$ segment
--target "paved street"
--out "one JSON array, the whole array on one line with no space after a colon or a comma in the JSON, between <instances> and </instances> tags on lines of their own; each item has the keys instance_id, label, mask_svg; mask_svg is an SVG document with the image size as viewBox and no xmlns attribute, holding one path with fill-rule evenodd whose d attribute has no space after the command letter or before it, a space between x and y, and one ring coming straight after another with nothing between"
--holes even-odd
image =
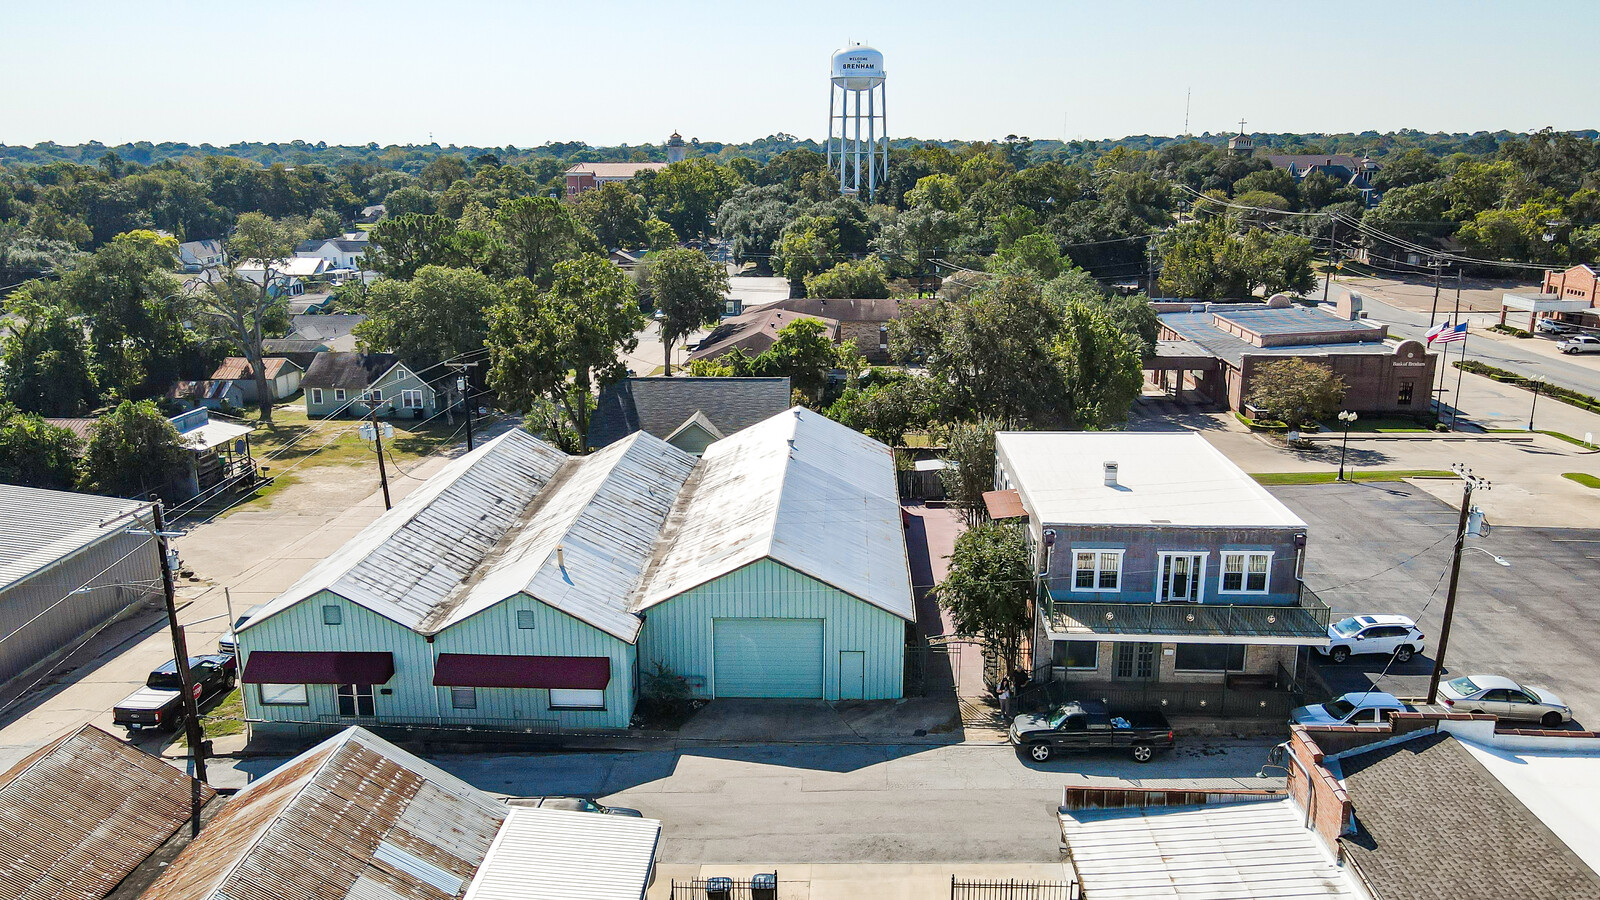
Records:
<instances>
[{"instance_id":1,"label":"paved street","mask_svg":"<svg viewBox=\"0 0 1600 900\"><path fill-rule=\"evenodd\" d=\"M666 864L717 862L762 864L864 862L1058 861L1056 812L1064 785L1092 779L1126 785L1171 779L1216 779L1218 786L1253 779L1274 740L1194 740L1144 766L1121 757L1082 756L1039 764L1024 760L1009 746L951 746L773 745L659 752L438 757L431 761L486 791L507 795L571 794L596 797L605 803L636 808L664 822L660 859ZM276 765L280 760L255 759L236 762L213 777L218 784L236 786Z\"/></svg>"},{"instance_id":2,"label":"paved street","mask_svg":"<svg viewBox=\"0 0 1600 900\"><path fill-rule=\"evenodd\" d=\"M1595 647L1600 645L1600 621L1593 615L1593 586L1600 578L1600 529L1501 527L1482 538L1470 537L1467 544L1489 552L1467 552L1463 557L1458 604L1445 668L1451 676L1479 673L1505 675L1532 685L1550 687L1572 706L1576 718L1591 727L1600 727L1600 687L1591 676ZM1364 690L1376 680L1382 688L1406 697L1425 694L1442 623L1453 529L1458 521L1458 511L1415 487L1401 483L1286 486L1269 489L1310 525L1305 577L1309 586L1333 608L1335 617L1364 613L1396 613L1414 617L1427 638L1427 653L1381 677L1388 660L1358 657L1343 666L1325 665L1321 667L1335 691ZM1497 566L1490 554L1506 558L1511 567ZM1499 485L1481 498L1491 503Z\"/></svg>"}]
</instances>

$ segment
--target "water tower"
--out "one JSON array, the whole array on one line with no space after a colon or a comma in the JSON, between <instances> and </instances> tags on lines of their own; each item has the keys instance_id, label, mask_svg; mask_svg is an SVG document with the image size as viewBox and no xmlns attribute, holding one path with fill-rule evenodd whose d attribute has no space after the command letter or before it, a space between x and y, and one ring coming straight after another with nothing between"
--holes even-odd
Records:
<instances>
[{"instance_id":1,"label":"water tower","mask_svg":"<svg viewBox=\"0 0 1600 900\"><path fill-rule=\"evenodd\" d=\"M831 66L830 113L827 160L830 171L837 173L842 194L860 196L864 190L867 200L874 200L878 183L887 181L889 144L885 122L885 73L882 53L864 44L853 43L833 53Z\"/></svg>"}]
</instances>

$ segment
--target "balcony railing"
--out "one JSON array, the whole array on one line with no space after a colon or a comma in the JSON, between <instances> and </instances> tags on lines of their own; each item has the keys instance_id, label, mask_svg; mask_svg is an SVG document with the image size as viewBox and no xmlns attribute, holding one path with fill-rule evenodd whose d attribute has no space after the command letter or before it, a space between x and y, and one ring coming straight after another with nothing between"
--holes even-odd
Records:
<instances>
[{"instance_id":1,"label":"balcony railing","mask_svg":"<svg viewBox=\"0 0 1600 900\"><path fill-rule=\"evenodd\" d=\"M1331 618L1330 609L1310 589L1303 589L1297 602L1291 605L1252 605L1221 603L1164 602L1160 603L1104 602L1099 603L1046 600L1043 608L1047 626L1052 635L1078 636L1225 637L1269 640L1325 638Z\"/></svg>"}]
</instances>

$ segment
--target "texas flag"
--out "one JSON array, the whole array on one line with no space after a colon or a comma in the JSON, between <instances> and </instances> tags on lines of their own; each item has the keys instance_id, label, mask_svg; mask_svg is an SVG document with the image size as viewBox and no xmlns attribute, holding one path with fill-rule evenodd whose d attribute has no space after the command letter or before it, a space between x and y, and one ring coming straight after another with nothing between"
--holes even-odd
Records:
<instances>
[{"instance_id":1,"label":"texas flag","mask_svg":"<svg viewBox=\"0 0 1600 900\"><path fill-rule=\"evenodd\" d=\"M1448 320L1439 324L1427 332L1426 337L1428 344L1465 341L1467 335L1468 323L1463 322L1453 326Z\"/></svg>"}]
</instances>

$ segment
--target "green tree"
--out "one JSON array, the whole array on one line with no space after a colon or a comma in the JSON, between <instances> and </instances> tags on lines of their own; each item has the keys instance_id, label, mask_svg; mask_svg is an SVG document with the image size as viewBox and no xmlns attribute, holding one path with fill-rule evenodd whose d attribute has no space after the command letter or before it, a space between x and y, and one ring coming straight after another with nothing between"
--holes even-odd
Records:
<instances>
[{"instance_id":1,"label":"green tree","mask_svg":"<svg viewBox=\"0 0 1600 900\"><path fill-rule=\"evenodd\" d=\"M1281 291L1302 291L1310 288L1314 280L1310 267L1312 247L1304 236L1253 229L1242 236L1234 232L1227 218L1214 218L1209 220L1183 224L1162 235L1159 245L1163 254L1161 288L1167 296L1203 299L1236 299L1250 296L1260 287L1269 295Z\"/></svg>"},{"instance_id":2,"label":"green tree","mask_svg":"<svg viewBox=\"0 0 1600 900\"><path fill-rule=\"evenodd\" d=\"M373 226L369 232L369 248L364 257L364 267L390 278L409 279L421 268L428 265L459 267L467 264L461 249L456 221L444 216L410 213L386 219Z\"/></svg>"},{"instance_id":3,"label":"green tree","mask_svg":"<svg viewBox=\"0 0 1600 900\"><path fill-rule=\"evenodd\" d=\"M124 401L93 425L83 454L81 484L87 490L112 496L136 498L164 490L187 472L189 457L174 426L151 401Z\"/></svg>"},{"instance_id":4,"label":"green tree","mask_svg":"<svg viewBox=\"0 0 1600 900\"><path fill-rule=\"evenodd\" d=\"M886 269L882 261L876 258L869 258L858 262L842 262L821 273L805 276L804 281L807 296L815 298L840 299L882 299L890 296Z\"/></svg>"},{"instance_id":5,"label":"green tree","mask_svg":"<svg viewBox=\"0 0 1600 900\"><path fill-rule=\"evenodd\" d=\"M861 387L851 386L828 408L827 415L837 421L893 447L903 446L907 432L926 429L937 419L939 412L938 390L931 378L907 375Z\"/></svg>"},{"instance_id":6,"label":"green tree","mask_svg":"<svg viewBox=\"0 0 1600 900\"><path fill-rule=\"evenodd\" d=\"M719 236L728 243L734 259L739 262L754 261L765 266L773 246L780 238L784 229L794 217L791 191L781 183L743 186L718 208L716 219Z\"/></svg>"},{"instance_id":7,"label":"green tree","mask_svg":"<svg viewBox=\"0 0 1600 900\"><path fill-rule=\"evenodd\" d=\"M1296 357L1288 357L1261 364L1253 372L1246 402L1265 411L1271 419L1284 422L1292 428L1301 428L1327 419L1337 411L1346 393L1346 386L1343 379L1326 366Z\"/></svg>"},{"instance_id":8,"label":"green tree","mask_svg":"<svg viewBox=\"0 0 1600 900\"><path fill-rule=\"evenodd\" d=\"M422 369L484 347L487 330L487 311L500 299L501 290L491 279L476 270L427 266L419 270L411 281L380 280L372 285L364 307L368 318L357 326L355 334L366 348L396 353L411 365Z\"/></svg>"},{"instance_id":9,"label":"green tree","mask_svg":"<svg viewBox=\"0 0 1600 900\"><path fill-rule=\"evenodd\" d=\"M783 326L778 332L772 346L756 358L753 364L754 374L765 376L789 376L793 389L808 399L808 405L814 406L821 400L828 372L832 369L836 360L836 352L826 333L826 327L821 321L810 318L798 318Z\"/></svg>"},{"instance_id":10,"label":"green tree","mask_svg":"<svg viewBox=\"0 0 1600 900\"><path fill-rule=\"evenodd\" d=\"M951 614L957 633L981 639L987 650L1001 661L1008 673L1016 670L1020 664L1020 649L1023 637L1031 626L1031 602L1034 590L1032 564L1023 530L1013 524L984 523L966 529L956 540L947 577L935 590L938 603Z\"/></svg>"},{"instance_id":11,"label":"green tree","mask_svg":"<svg viewBox=\"0 0 1600 900\"><path fill-rule=\"evenodd\" d=\"M940 472L941 481L950 502L965 513L969 524L981 521L986 514L982 494L993 489L995 461L995 433L1002 429L1002 423L993 419L980 419L976 421L954 423L944 431L945 457L949 465Z\"/></svg>"},{"instance_id":12,"label":"green tree","mask_svg":"<svg viewBox=\"0 0 1600 900\"><path fill-rule=\"evenodd\" d=\"M147 382L158 380L155 373L166 367L183 351L186 341L183 325L185 303L178 280L170 274L176 263L177 241L148 231L136 231L120 235L63 274L55 295L68 310L84 318L96 379L104 390L120 398L137 395Z\"/></svg>"},{"instance_id":13,"label":"green tree","mask_svg":"<svg viewBox=\"0 0 1600 900\"><path fill-rule=\"evenodd\" d=\"M634 179L656 217L667 222L679 236L699 236L710 232L713 215L741 184L739 176L730 169L706 157L696 157L669 165L658 171L639 176Z\"/></svg>"},{"instance_id":14,"label":"green tree","mask_svg":"<svg viewBox=\"0 0 1600 900\"><path fill-rule=\"evenodd\" d=\"M37 282L17 292L6 303L5 310L11 326L10 332L0 339L0 390L7 401L24 411L49 416L80 416L97 404L99 396L92 372L83 325L51 298L41 299L34 294L50 294L49 289Z\"/></svg>"},{"instance_id":15,"label":"green tree","mask_svg":"<svg viewBox=\"0 0 1600 900\"><path fill-rule=\"evenodd\" d=\"M236 345L251 367L255 379L261 423L272 423L273 396L263 360L262 343L267 334L269 323L282 316L289 297L277 285L280 270L305 232L295 225L274 220L260 213L246 213L240 217L227 243L228 261L226 268L206 284L196 298L199 306ZM254 259L262 269L259 283L238 273L239 265Z\"/></svg>"},{"instance_id":16,"label":"green tree","mask_svg":"<svg viewBox=\"0 0 1600 900\"><path fill-rule=\"evenodd\" d=\"M592 232L605 249L635 248L650 246L647 228L648 216L640 197L620 182L609 182L596 189L583 192L573 205L573 216Z\"/></svg>"},{"instance_id":17,"label":"green tree","mask_svg":"<svg viewBox=\"0 0 1600 900\"><path fill-rule=\"evenodd\" d=\"M675 248L654 254L647 275L650 296L660 314L661 339L665 353L665 374L671 375L672 349L680 341L704 325L715 320L721 312L728 289L727 269L721 264L711 261L701 251L684 248Z\"/></svg>"},{"instance_id":18,"label":"green tree","mask_svg":"<svg viewBox=\"0 0 1600 900\"><path fill-rule=\"evenodd\" d=\"M1070 425L1077 428L1103 428L1122 423L1132 403L1139 397L1143 382L1141 345L1138 337L1123 331L1102 304L1073 300L1067 304L1061 332L1052 347L1068 407L1067 414Z\"/></svg>"},{"instance_id":19,"label":"green tree","mask_svg":"<svg viewBox=\"0 0 1600 900\"><path fill-rule=\"evenodd\" d=\"M833 265L839 254L839 235L837 225L831 218L804 216L796 219L785 227L777 243L773 245L773 270L787 279L794 289L803 289L806 277L825 271Z\"/></svg>"},{"instance_id":20,"label":"green tree","mask_svg":"<svg viewBox=\"0 0 1600 900\"><path fill-rule=\"evenodd\" d=\"M1054 239L1048 235L1036 233L1021 236L994 255L993 271L1005 274L1033 275L1046 280L1053 279L1072 267L1071 261L1063 256Z\"/></svg>"},{"instance_id":21,"label":"green tree","mask_svg":"<svg viewBox=\"0 0 1600 900\"><path fill-rule=\"evenodd\" d=\"M569 453L582 452L585 437L573 430L554 398L567 396L568 375L559 324L551 308L550 298L527 278L515 278L504 285L501 299L488 310L488 344L490 351L489 383L506 407L524 412L530 432L545 436Z\"/></svg>"},{"instance_id":22,"label":"green tree","mask_svg":"<svg viewBox=\"0 0 1600 900\"><path fill-rule=\"evenodd\" d=\"M502 264L503 273L508 277L525 277L542 287L548 287L553 277L556 263L581 253L583 242L581 229L561 202L549 197L531 197L513 200L501 206L496 215L497 230L505 249L505 259Z\"/></svg>"},{"instance_id":23,"label":"green tree","mask_svg":"<svg viewBox=\"0 0 1600 900\"><path fill-rule=\"evenodd\" d=\"M72 431L48 424L40 416L19 412L13 407L0 403L0 482L56 490L71 490L76 484L77 457L83 444Z\"/></svg>"}]
</instances>

